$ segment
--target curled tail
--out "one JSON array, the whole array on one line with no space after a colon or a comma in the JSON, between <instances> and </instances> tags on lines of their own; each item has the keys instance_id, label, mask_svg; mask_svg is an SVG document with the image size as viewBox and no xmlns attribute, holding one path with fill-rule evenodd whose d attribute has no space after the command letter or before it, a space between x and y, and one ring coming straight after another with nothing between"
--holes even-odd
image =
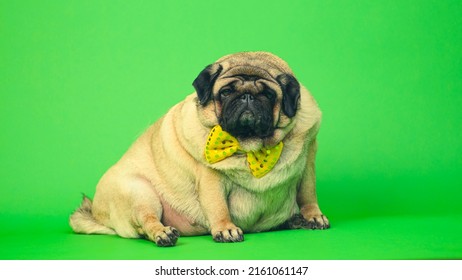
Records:
<instances>
[{"instance_id":1,"label":"curled tail","mask_svg":"<svg viewBox=\"0 0 462 280\"><path fill-rule=\"evenodd\" d=\"M107 234L112 235L116 234L115 231L103 225L96 221L92 214L92 202L87 196L83 195L83 199L81 204L79 208L72 213L69 221L70 225L74 232L78 233L93 234Z\"/></svg>"}]
</instances>

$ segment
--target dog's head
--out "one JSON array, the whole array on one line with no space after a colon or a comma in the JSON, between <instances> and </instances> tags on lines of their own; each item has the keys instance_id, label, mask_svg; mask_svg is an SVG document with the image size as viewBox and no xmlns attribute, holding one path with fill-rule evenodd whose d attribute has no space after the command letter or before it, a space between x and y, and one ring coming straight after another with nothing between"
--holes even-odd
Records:
<instances>
[{"instance_id":1,"label":"dog's head","mask_svg":"<svg viewBox=\"0 0 462 280\"><path fill-rule=\"evenodd\" d=\"M209 122L221 125L223 129L238 138L239 142L248 143L262 141L271 143L277 129L284 129L296 115L299 104L300 86L289 67L283 60L272 54L263 52L245 52L226 56L205 68L193 82L197 95L198 108Z\"/></svg>"}]
</instances>

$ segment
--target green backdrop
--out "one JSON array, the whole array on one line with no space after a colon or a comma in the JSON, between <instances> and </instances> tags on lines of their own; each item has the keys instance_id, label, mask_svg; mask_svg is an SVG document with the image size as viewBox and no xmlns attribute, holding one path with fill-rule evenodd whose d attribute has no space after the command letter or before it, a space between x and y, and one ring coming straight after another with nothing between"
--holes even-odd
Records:
<instances>
[{"instance_id":1,"label":"green backdrop","mask_svg":"<svg viewBox=\"0 0 462 280\"><path fill-rule=\"evenodd\" d=\"M0 176L0 259L433 259L462 258L462 145L461 141L462 69L462 2L457 1L250 1L0 1ZM208 236L181 238L175 248L158 248L148 241L123 239L115 236L90 236L73 234L68 226L67 217L80 203L81 191L93 197L96 183L105 170L117 160L144 129L194 90L191 83L203 67L226 54L247 50L266 50L279 55L291 65L297 77L315 96L323 112L317 163L318 193L321 207L333 225L328 231L282 231L246 235L246 241L239 244L217 244Z\"/></svg>"}]
</instances>

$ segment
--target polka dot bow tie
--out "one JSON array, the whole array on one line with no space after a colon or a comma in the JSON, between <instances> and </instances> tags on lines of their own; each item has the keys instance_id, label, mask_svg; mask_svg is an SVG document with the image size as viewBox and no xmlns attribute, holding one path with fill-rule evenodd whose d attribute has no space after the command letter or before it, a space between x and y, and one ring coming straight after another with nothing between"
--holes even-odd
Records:
<instances>
[{"instance_id":1,"label":"polka dot bow tie","mask_svg":"<svg viewBox=\"0 0 462 280\"><path fill-rule=\"evenodd\" d=\"M237 139L225 131L223 131L220 125L216 125L210 132L205 149L205 157L207 161L212 164L225 159L231 156L239 150L242 151L238 142ZM259 179L270 172L277 162L281 154L283 146L283 142L281 142L272 148L262 148L261 150L252 152L247 152L247 161L252 174Z\"/></svg>"}]
</instances>

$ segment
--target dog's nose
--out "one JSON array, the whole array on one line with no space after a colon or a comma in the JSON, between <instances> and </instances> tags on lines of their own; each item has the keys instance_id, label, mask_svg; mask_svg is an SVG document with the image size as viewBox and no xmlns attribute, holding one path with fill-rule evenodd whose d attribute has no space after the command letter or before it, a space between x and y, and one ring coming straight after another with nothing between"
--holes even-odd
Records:
<instances>
[{"instance_id":1,"label":"dog's nose","mask_svg":"<svg viewBox=\"0 0 462 280\"><path fill-rule=\"evenodd\" d=\"M239 98L244 102L249 103L253 101L254 99L254 98L251 94L247 93L245 94L244 94Z\"/></svg>"}]
</instances>

